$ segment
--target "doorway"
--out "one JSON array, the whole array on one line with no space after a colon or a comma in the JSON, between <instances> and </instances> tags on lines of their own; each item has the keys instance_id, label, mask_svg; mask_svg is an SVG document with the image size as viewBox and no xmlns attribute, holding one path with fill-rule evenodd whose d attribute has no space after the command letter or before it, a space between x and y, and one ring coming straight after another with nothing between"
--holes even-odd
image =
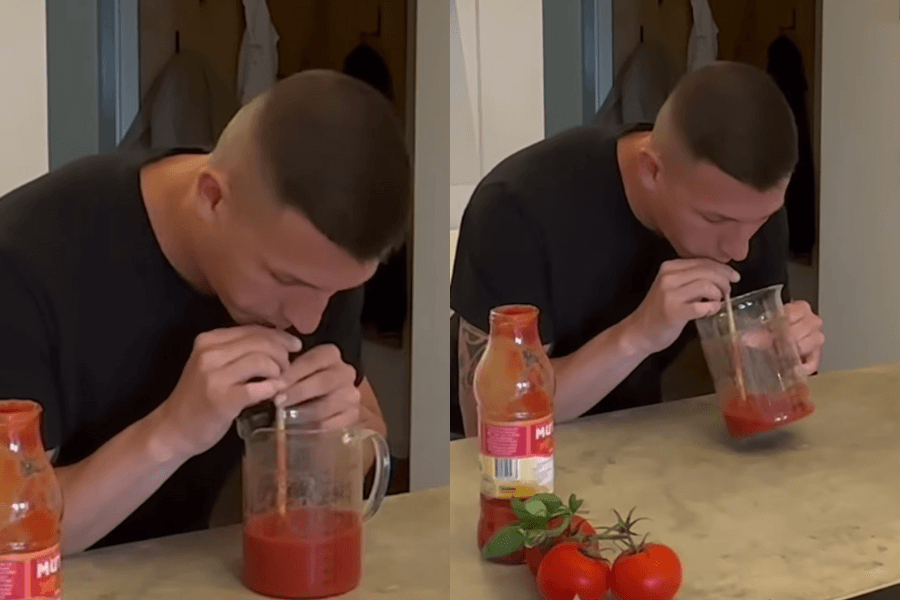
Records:
<instances>
[{"instance_id":1,"label":"doorway","mask_svg":"<svg viewBox=\"0 0 900 600\"><path fill-rule=\"evenodd\" d=\"M412 146L410 118L413 101L411 80L408 76L412 50L409 0L268 0L255 3L238 0L139 0L139 86L142 109L152 96L155 82L164 77L176 54L190 53L202 66L209 88L216 94L229 96L216 110L222 111L221 127L240 105L240 57L242 40L248 23L244 5L268 8L268 19L277 35L277 80L307 69L330 69L344 72L368 82L391 100ZM392 473L389 493L409 492L410 422L410 355L411 339L409 254L405 247L388 259L366 286L366 299L362 321L362 361L364 370L380 402L388 428L388 438L392 459ZM237 472L223 495L214 520L215 524L233 522L239 518L239 476Z\"/></svg>"},{"instance_id":2,"label":"doorway","mask_svg":"<svg viewBox=\"0 0 900 600\"><path fill-rule=\"evenodd\" d=\"M818 223L821 20L821 0L575 0L563 3L543 0L544 101L547 136L591 121L601 112L614 84L622 79L631 66L629 59L640 56L637 76L629 79L650 90L645 98L634 97L631 114L642 113L644 105L661 102L687 68L690 41L696 13L702 24L708 16L712 25L698 28L699 33L713 36L717 44L717 59L748 63L771 73L793 107L801 140L801 160L787 200L792 237L789 273L791 297L808 301L816 311L818 303Z\"/></svg>"},{"instance_id":3,"label":"doorway","mask_svg":"<svg viewBox=\"0 0 900 600\"><path fill-rule=\"evenodd\" d=\"M818 297L818 281L816 244L818 229L818 173L820 38L820 0L707 0L717 33L718 59L747 63L768 71L776 80L793 108L800 138L800 162L787 198L791 235L791 259L789 265L789 285L792 299L807 300L817 311ZM613 65L617 75L625 67L628 59L642 42L656 44L665 50L681 70L685 69L694 17L691 0L615 0L612 7L613 21Z\"/></svg>"}]
</instances>

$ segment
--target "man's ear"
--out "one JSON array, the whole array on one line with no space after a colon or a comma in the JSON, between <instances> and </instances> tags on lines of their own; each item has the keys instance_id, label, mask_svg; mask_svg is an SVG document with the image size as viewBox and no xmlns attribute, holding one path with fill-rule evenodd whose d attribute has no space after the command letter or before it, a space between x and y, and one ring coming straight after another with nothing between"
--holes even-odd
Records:
<instances>
[{"instance_id":1,"label":"man's ear","mask_svg":"<svg viewBox=\"0 0 900 600\"><path fill-rule=\"evenodd\" d=\"M209 209L214 210L221 201L224 194L224 187L216 173L209 171L202 171L199 176L197 185L200 198Z\"/></svg>"},{"instance_id":2,"label":"man's ear","mask_svg":"<svg viewBox=\"0 0 900 600\"><path fill-rule=\"evenodd\" d=\"M663 170L663 166L660 155L656 150L649 148L641 148L638 153L637 161L639 177L644 187L650 189L656 189L659 185L659 180Z\"/></svg>"},{"instance_id":3,"label":"man's ear","mask_svg":"<svg viewBox=\"0 0 900 600\"><path fill-rule=\"evenodd\" d=\"M201 219L210 222L217 218L220 210L225 207L230 199L230 190L228 186L228 181L224 173L213 169L204 169L200 174L197 180L197 209Z\"/></svg>"}]
</instances>

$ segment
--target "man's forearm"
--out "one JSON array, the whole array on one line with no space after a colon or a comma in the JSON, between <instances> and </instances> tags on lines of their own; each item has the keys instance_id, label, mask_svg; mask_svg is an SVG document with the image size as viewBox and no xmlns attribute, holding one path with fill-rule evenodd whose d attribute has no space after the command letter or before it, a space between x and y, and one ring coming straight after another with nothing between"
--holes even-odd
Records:
<instances>
[{"instance_id":1,"label":"man's forearm","mask_svg":"<svg viewBox=\"0 0 900 600\"><path fill-rule=\"evenodd\" d=\"M62 528L62 551L66 555L83 551L101 539L122 522L161 486L189 457L168 447L160 433L159 414L155 412L122 431L89 457L74 465L55 469L65 498Z\"/></svg>"},{"instance_id":2,"label":"man's forearm","mask_svg":"<svg viewBox=\"0 0 900 600\"><path fill-rule=\"evenodd\" d=\"M554 398L555 418L557 422L571 421L585 413L623 381L649 354L634 342L631 323L626 319L599 334L574 353L565 357L551 359L556 379L556 390Z\"/></svg>"}]
</instances>

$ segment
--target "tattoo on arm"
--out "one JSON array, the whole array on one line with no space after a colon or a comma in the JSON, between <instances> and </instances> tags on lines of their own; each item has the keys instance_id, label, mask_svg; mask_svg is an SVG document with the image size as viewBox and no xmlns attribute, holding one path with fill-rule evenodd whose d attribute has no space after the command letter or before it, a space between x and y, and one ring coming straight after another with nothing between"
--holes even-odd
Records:
<instances>
[{"instance_id":1,"label":"tattoo on arm","mask_svg":"<svg viewBox=\"0 0 900 600\"><path fill-rule=\"evenodd\" d=\"M473 385L474 373L487 345L489 335L460 318L459 343L459 363L460 389L470 392Z\"/></svg>"},{"instance_id":2,"label":"tattoo on arm","mask_svg":"<svg viewBox=\"0 0 900 600\"><path fill-rule=\"evenodd\" d=\"M458 350L459 378L459 400L467 436L475 435L477 426L477 411L473 385L474 375L479 362L483 354L488 341L488 335L484 332L460 318Z\"/></svg>"}]
</instances>

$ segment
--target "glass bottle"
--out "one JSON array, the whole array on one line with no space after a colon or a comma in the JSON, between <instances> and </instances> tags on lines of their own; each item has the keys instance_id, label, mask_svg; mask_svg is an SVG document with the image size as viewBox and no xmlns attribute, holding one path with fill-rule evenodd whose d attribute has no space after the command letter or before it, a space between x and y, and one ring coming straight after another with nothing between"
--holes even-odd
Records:
<instances>
[{"instance_id":1,"label":"glass bottle","mask_svg":"<svg viewBox=\"0 0 900 600\"><path fill-rule=\"evenodd\" d=\"M42 408L36 402L21 400L0 400L0 598L26 598L30 600L59 600L61 596L60 529L63 501L60 487L41 440L40 427Z\"/></svg>"},{"instance_id":2,"label":"glass bottle","mask_svg":"<svg viewBox=\"0 0 900 600\"><path fill-rule=\"evenodd\" d=\"M491 310L489 341L475 373L473 384L478 411L482 484L481 489L481 513L478 528L478 545L481 550L498 530L518 520L511 507L511 498L527 498L538 493L552 493L554 488L553 399L555 380L550 362L541 342L538 325L539 311L536 307L524 305L506 305ZM525 561L524 550L493 560L508 564L521 564Z\"/></svg>"}]
</instances>

